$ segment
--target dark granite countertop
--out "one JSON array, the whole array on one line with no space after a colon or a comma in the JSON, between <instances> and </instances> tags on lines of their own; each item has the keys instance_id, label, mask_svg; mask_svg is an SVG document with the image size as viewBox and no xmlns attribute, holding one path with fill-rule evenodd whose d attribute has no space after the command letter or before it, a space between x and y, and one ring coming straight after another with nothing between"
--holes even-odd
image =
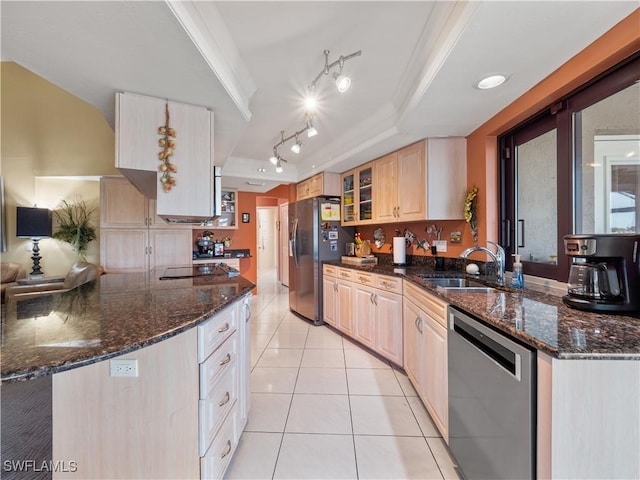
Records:
<instances>
[{"instance_id":1,"label":"dark granite countertop","mask_svg":"<svg viewBox=\"0 0 640 480\"><path fill-rule=\"evenodd\" d=\"M434 274L442 276L462 276L461 272L452 270L439 272L425 266L395 267L391 265L363 266L344 265L338 262L325 262L332 265L389 275L401 276L451 304L524 343L559 359L619 359L640 360L640 316L615 315L580 311L565 305L560 297L527 289L517 290L507 287L499 287L488 278L471 277L498 289L485 293L463 293L447 291L433 286L421 278L418 274Z\"/></svg>"},{"instance_id":2,"label":"dark granite countertop","mask_svg":"<svg viewBox=\"0 0 640 480\"><path fill-rule=\"evenodd\" d=\"M137 273L108 274L68 292L17 301L10 301L2 305L1 326L1 349L0 358L2 382L23 380L48 375L100 361L141 348L166 339L194 327L253 289L255 285L243 277L211 276L181 279L159 280L164 268L157 271Z\"/></svg>"}]
</instances>

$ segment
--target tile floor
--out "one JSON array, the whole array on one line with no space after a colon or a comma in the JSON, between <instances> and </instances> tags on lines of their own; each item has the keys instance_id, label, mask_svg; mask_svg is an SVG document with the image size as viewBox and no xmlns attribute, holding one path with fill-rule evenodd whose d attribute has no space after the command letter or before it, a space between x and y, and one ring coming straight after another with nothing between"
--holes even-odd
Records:
<instances>
[{"instance_id":1,"label":"tile floor","mask_svg":"<svg viewBox=\"0 0 640 480\"><path fill-rule=\"evenodd\" d=\"M238 448L226 475L227 479L458 479L445 444L405 375L327 327L316 327L291 313L288 308L288 290L275 282L275 274L268 273L258 278L259 294L252 299L251 337L252 341L251 407L249 419Z\"/></svg>"}]
</instances>

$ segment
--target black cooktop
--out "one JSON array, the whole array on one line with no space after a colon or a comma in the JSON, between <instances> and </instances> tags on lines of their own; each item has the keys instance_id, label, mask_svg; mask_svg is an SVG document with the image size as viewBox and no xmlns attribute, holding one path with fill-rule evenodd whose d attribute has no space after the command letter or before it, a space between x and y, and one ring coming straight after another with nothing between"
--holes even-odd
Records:
<instances>
[{"instance_id":1,"label":"black cooktop","mask_svg":"<svg viewBox=\"0 0 640 480\"><path fill-rule=\"evenodd\" d=\"M169 267L165 269L160 279L161 280L210 276L223 276L234 277L239 276L239 271L236 269L224 263L211 263L181 267Z\"/></svg>"}]
</instances>

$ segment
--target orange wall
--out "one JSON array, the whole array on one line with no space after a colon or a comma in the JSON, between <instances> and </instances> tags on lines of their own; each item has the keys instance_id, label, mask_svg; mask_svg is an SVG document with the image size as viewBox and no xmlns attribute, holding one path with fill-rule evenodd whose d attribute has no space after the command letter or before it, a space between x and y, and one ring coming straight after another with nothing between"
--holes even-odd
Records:
<instances>
[{"instance_id":1,"label":"orange wall","mask_svg":"<svg viewBox=\"0 0 640 480\"><path fill-rule=\"evenodd\" d=\"M563 97L640 49L640 8L629 16L526 93L482 125L467 138L467 183L470 187L478 184L479 242L482 246L487 239L498 240L498 161L496 148L497 137ZM466 243L463 235L463 244Z\"/></svg>"},{"instance_id":2,"label":"orange wall","mask_svg":"<svg viewBox=\"0 0 640 480\"><path fill-rule=\"evenodd\" d=\"M255 284L257 281L257 252L256 247L257 243L256 206L276 206L286 202L289 196L289 185L282 185L264 193L238 192L237 199L238 228L234 230L204 228L200 230L193 230L194 246L196 240L204 230L209 230L214 232L214 238L219 239L228 235L232 240L232 244L231 249L249 249L252 256L249 258L240 259L240 274ZM242 213L250 213L250 223L242 223ZM258 293L256 288L253 293Z\"/></svg>"}]
</instances>

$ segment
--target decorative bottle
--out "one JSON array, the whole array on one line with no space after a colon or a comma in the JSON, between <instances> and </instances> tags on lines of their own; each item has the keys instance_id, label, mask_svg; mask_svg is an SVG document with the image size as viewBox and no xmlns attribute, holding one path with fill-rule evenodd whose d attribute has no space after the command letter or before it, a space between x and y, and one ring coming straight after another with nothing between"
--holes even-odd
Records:
<instances>
[{"instance_id":1,"label":"decorative bottle","mask_svg":"<svg viewBox=\"0 0 640 480\"><path fill-rule=\"evenodd\" d=\"M512 270L511 287L515 288L520 289L524 288L524 279L523 275L522 264L520 261L520 254L514 254L514 261Z\"/></svg>"}]
</instances>

